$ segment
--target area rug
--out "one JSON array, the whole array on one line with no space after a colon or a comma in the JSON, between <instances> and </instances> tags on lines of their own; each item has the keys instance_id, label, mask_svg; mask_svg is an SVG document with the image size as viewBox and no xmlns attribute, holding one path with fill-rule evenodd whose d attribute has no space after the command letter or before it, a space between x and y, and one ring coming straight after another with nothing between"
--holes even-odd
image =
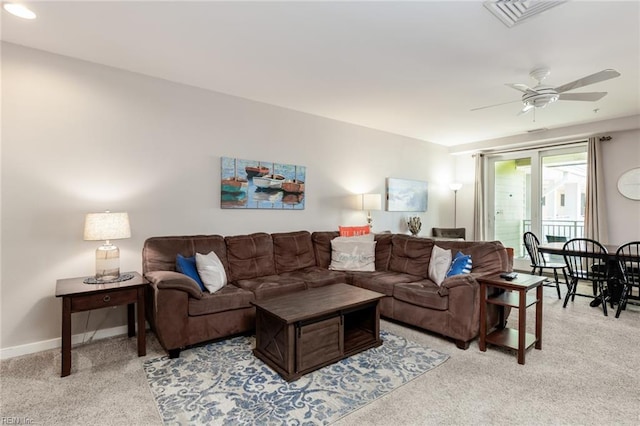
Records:
<instances>
[{"instance_id":1,"label":"area rug","mask_svg":"<svg viewBox=\"0 0 640 426\"><path fill-rule=\"evenodd\" d=\"M179 359L170 359L166 356L145 361L144 368L149 385L164 423L170 425L208 424L225 425L314 425L329 424L403 385L448 360L448 355L428 348L386 331L381 331L383 345L363 352L308 374L293 382L287 382L253 355L254 337L242 336L182 351Z\"/></svg>"}]
</instances>

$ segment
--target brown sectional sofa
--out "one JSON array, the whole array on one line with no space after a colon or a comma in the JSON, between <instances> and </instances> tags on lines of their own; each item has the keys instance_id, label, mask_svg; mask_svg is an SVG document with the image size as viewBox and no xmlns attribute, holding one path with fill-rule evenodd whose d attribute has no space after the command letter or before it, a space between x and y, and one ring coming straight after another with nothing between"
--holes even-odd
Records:
<instances>
[{"instance_id":1,"label":"brown sectional sofa","mask_svg":"<svg viewBox=\"0 0 640 426\"><path fill-rule=\"evenodd\" d=\"M483 274L512 270L512 259L501 242L440 241L397 234L375 234L375 272L336 271L328 269L331 262L331 241L339 232L316 232L298 231L286 233L260 233L226 237L214 235L152 237L146 240L143 249L143 274L150 281L152 291L148 291L148 319L161 344L173 358L178 356L180 349L194 344L254 330L255 308L251 305L252 301L330 284L346 283L385 294L379 305L383 316L452 338L458 347L465 349L479 333L479 286L476 278ZM194 280L176 271L176 255L190 256L214 251L223 263L229 283L216 293L203 292ZM448 278L439 287L427 277L432 248L436 244L455 253L459 250L472 256L473 266L472 273ZM489 324L495 324L498 319L497 307L489 305Z\"/></svg>"}]
</instances>

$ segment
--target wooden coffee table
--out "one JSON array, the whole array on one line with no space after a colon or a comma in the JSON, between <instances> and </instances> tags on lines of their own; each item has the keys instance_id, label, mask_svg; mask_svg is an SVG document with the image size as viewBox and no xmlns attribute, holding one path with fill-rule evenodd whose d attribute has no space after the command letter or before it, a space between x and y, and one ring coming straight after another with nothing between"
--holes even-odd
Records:
<instances>
[{"instance_id":1,"label":"wooden coffee table","mask_svg":"<svg viewBox=\"0 0 640 426\"><path fill-rule=\"evenodd\" d=\"M370 348L379 346L383 343L379 336L379 300L385 295L346 284L335 284L328 286L310 289L264 300L253 302L256 308L256 347L253 354L277 372L287 381L292 381L309 372Z\"/></svg>"}]
</instances>

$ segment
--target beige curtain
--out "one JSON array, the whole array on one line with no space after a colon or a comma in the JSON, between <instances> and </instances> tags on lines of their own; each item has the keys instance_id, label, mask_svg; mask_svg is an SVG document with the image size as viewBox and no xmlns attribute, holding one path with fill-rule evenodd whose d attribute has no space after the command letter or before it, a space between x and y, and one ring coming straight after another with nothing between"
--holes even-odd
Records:
<instances>
[{"instance_id":1,"label":"beige curtain","mask_svg":"<svg viewBox=\"0 0 640 426\"><path fill-rule=\"evenodd\" d=\"M588 140L587 176L586 195L585 218L585 237L596 240L603 244L608 244L608 238L606 203L604 188L604 180L600 138L593 137Z\"/></svg>"},{"instance_id":2,"label":"beige curtain","mask_svg":"<svg viewBox=\"0 0 640 426\"><path fill-rule=\"evenodd\" d=\"M484 154L478 153L475 156L475 177L474 200L474 221L473 240L480 241L484 240L485 217L484 202L484 161L485 157Z\"/></svg>"}]
</instances>

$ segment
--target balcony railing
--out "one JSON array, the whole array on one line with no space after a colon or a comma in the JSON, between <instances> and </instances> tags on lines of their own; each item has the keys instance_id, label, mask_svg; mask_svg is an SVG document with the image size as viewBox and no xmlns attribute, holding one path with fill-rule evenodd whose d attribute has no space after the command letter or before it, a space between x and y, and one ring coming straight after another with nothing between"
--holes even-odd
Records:
<instances>
[{"instance_id":1,"label":"balcony railing","mask_svg":"<svg viewBox=\"0 0 640 426\"><path fill-rule=\"evenodd\" d=\"M542 220L542 233L538 237L542 243L551 242L566 241L573 238L582 238L584 235L584 221L566 220ZM531 230L531 220L523 220L523 225L524 233Z\"/></svg>"}]
</instances>

